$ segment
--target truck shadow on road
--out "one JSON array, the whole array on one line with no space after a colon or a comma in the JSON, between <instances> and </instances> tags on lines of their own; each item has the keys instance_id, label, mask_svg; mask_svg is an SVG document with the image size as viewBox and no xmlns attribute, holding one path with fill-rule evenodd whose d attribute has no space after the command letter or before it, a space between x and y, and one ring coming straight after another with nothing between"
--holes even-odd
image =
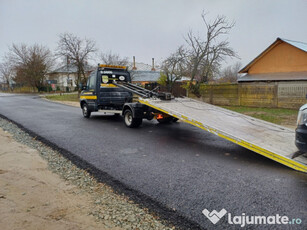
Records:
<instances>
[{"instance_id":1,"label":"truck shadow on road","mask_svg":"<svg viewBox=\"0 0 307 230\"><path fill-rule=\"evenodd\" d=\"M124 120L123 122L123 117L118 115L92 115L90 119L90 120L94 120L98 122L99 121L115 122L119 122L117 123L122 122L123 124Z\"/></svg>"}]
</instances>

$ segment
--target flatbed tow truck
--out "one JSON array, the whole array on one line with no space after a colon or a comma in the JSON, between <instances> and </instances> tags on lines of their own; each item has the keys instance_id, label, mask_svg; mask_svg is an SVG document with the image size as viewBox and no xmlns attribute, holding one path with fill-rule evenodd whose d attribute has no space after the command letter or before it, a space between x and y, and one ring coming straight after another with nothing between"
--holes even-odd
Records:
<instances>
[{"instance_id":1,"label":"flatbed tow truck","mask_svg":"<svg viewBox=\"0 0 307 230\"><path fill-rule=\"evenodd\" d=\"M188 123L255 152L296 170L307 173L307 155L303 154L293 158L298 150L295 144L295 131L282 126L277 125L254 118L216 106L188 98L175 98L169 93L156 92L156 90L148 90L136 85L130 83L131 81L130 74L124 66L98 65L97 70L93 71L89 78L87 85L82 92L80 96L80 105L82 109L84 117L89 118L92 112L98 112L120 114L124 116L124 121L127 127L135 128L141 125L143 119L156 119L161 123L181 121ZM133 93L139 96L137 103L132 101Z\"/></svg>"}]
</instances>

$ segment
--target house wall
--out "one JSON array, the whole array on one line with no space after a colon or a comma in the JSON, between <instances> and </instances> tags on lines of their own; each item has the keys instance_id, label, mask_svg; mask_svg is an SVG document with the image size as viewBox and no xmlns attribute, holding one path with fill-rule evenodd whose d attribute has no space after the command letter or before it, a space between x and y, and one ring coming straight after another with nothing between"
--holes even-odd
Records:
<instances>
[{"instance_id":1,"label":"house wall","mask_svg":"<svg viewBox=\"0 0 307 230\"><path fill-rule=\"evenodd\" d=\"M47 77L49 81L50 80L57 80L57 87L59 87L61 91L66 91L66 87L69 87L72 92L76 86L75 82L76 78L76 74L72 73L69 74L69 78L72 79L71 84L68 84L67 81L68 75L65 73L54 73L56 74L51 74Z\"/></svg>"},{"instance_id":2,"label":"house wall","mask_svg":"<svg viewBox=\"0 0 307 230\"><path fill-rule=\"evenodd\" d=\"M287 72L300 72L307 71L307 53L303 51L284 42L282 42L270 50L261 58L255 63L251 66L248 72L250 74L266 73Z\"/></svg>"},{"instance_id":3,"label":"house wall","mask_svg":"<svg viewBox=\"0 0 307 230\"><path fill-rule=\"evenodd\" d=\"M0 83L0 90L3 91L8 91L9 89L9 85L6 83Z\"/></svg>"},{"instance_id":4,"label":"house wall","mask_svg":"<svg viewBox=\"0 0 307 230\"><path fill-rule=\"evenodd\" d=\"M203 85L201 89L201 100L205 101L205 102L217 105L225 105L242 106L257 107L280 108L290 108L297 109L307 102L306 98L307 90L307 81L294 81L292 82L274 82L268 83L264 82L254 83L229 84L209 85ZM190 94L189 96L193 98L194 96Z\"/></svg>"}]
</instances>

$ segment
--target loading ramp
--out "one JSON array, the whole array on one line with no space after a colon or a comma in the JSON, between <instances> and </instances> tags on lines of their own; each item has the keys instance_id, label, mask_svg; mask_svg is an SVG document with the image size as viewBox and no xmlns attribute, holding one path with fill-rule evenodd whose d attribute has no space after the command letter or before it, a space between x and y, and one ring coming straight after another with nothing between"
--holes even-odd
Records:
<instances>
[{"instance_id":1,"label":"loading ramp","mask_svg":"<svg viewBox=\"0 0 307 230\"><path fill-rule=\"evenodd\" d=\"M206 103L189 98L171 98L167 99L157 92L153 90L148 90L130 83L113 83L117 86L123 88L130 92L137 94L139 97L139 102L164 113L177 118L182 121L190 124L207 131L232 142L262 155L298 171L307 173L307 153L303 154L292 159L292 157L298 150L295 144L295 131L288 128L258 119ZM159 99L164 98L164 100Z\"/></svg>"},{"instance_id":2,"label":"loading ramp","mask_svg":"<svg viewBox=\"0 0 307 230\"><path fill-rule=\"evenodd\" d=\"M307 173L307 159L306 154L301 155L292 159L293 154L299 151L295 145L295 131L282 126L277 125L261 120L206 103L188 98L177 98L170 100L161 100L157 98L148 97L146 98L139 98L139 102L167 114L177 118L184 122L188 123L202 129L228 140L271 159L296 170Z\"/></svg>"}]
</instances>

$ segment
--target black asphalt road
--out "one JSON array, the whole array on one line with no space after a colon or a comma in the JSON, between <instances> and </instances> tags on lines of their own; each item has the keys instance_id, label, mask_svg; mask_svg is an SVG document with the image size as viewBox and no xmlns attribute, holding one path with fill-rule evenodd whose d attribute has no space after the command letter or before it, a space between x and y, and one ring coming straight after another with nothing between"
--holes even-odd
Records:
<instances>
[{"instance_id":1,"label":"black asphalt road","mask_svg":"<svg viewBox=\"0 0 307 230\"><path fill-rule=\"evenodd\" d=\"M209 211L225 209L233 215L262 216L285 215L291 218L301 218L302 224L294 226L274 225L257 226L258 229L286 229L292 226L293 229L307 229L307 175L288 168L216 136L184 123L165 125L158 124L154 121L144 121L142 126L137 129L126 128L122 119L93 114L90 119L82 118L81 109L42 100L36 96L6 96L0 95L0 114L5 116L53 143L73 153L129 187L142 193L168 207L177 211L177 213L197 223L204 228L213 229L239 229L239 225L229 225L225 215L215 226L201 213L206 207ZM251 225L247 228L256 228Z\"/></svg>"}]
</instances>

